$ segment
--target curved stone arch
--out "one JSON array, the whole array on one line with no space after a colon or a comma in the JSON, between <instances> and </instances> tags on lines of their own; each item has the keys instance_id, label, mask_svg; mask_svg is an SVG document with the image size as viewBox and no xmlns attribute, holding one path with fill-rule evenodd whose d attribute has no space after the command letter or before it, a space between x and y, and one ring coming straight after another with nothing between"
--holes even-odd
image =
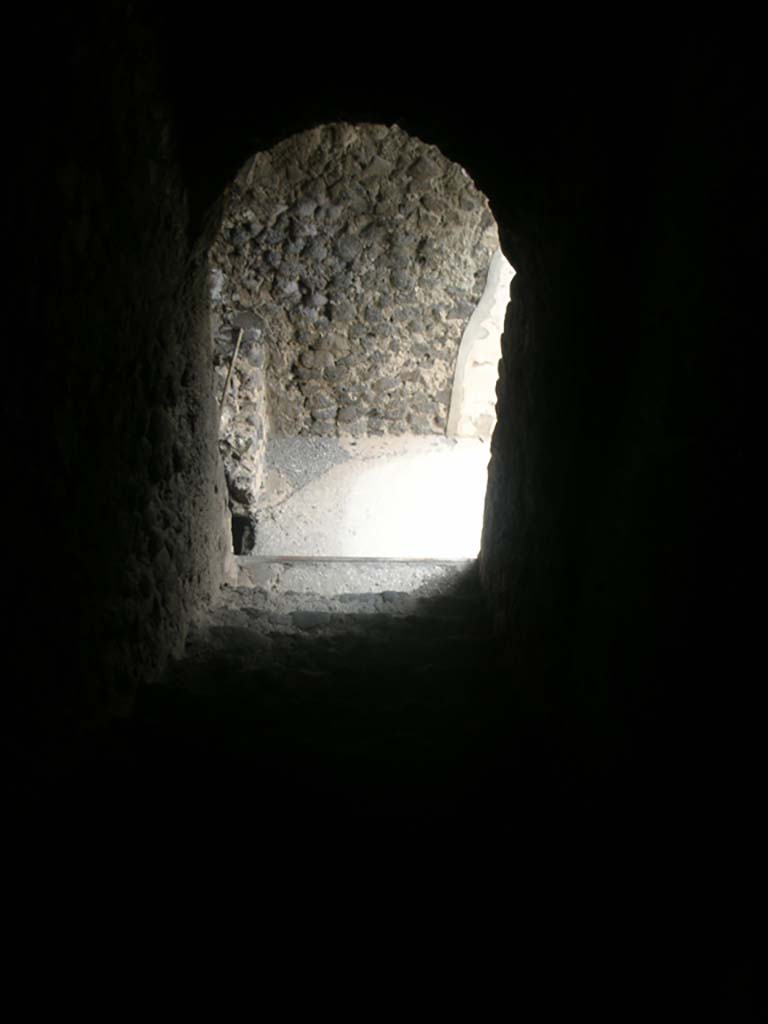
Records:
<instances>
[{"instance_id":1,"label":"curved stone arch","mask_svg":"<svg viewBox=\"0 0 768 1024\"><path fill-rule=\"evenodd\" d=\"M190 158L184 171L193 179L191 202L192 210L190 228L198 255L208 253L221 226L227 196L237 179L248 171L257 156L299 135L315 130L319 126L342 123L387 126L398 125L405 133L439 150L446 159L462 168L488 200L500 237L500 247L517 272L535 269L540 252L531 227L531 212L525 204L509 202L515 190L510 184L511 174L517 167L521 183L525 181L525 159L511 166L495 132L479 128L474 121L468 128L451 118L449 123L439 123L432 107L426 112L418 101L393 104L378 96L360 103L347 97L321 102L310 115L304 107L287 111L275 121L262 124L257 134L239 129L235 146L230 138L230 148L240 156L225 155L201 171L198 160Z\"/></svg>"}]
</instances>

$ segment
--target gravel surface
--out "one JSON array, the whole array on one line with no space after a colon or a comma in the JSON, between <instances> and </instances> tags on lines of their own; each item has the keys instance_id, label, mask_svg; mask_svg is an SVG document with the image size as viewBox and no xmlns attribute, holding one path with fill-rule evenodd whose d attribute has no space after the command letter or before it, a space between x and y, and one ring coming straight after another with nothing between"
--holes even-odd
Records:
<instances>
[{"instance_id":1,"label":"gravel surface","mask_svg":"<svg viewBox=\"0 0 768 1024\"><path fill-rule=\"evenodd\" d=\"M266 451L266 468L281 474L294 489L301 488L321 476L337 464L347 461L351 456L335 438L301 437L299 438L272 438L268 441Z\"/></svg>"}]
</instances>

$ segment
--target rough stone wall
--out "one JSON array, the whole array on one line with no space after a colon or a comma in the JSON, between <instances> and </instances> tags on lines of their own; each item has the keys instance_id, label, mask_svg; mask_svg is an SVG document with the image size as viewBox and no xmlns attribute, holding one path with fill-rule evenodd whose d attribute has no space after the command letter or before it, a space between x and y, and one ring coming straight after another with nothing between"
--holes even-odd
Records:
<instances>
[{"instance_id":1,"label":"rough stone wall","mask_svg":"<svg viewBox=\"0 0 768 1024\"><path fill-rule=\"evenodd\" d=\"M481 571L499 633L506 638L516 674L536 678L529 691L577 722L576 708L603 731L606 744L627 741L616 722L638 724L652 707L663 727L668 758L694 716L721 727L721 683L736 687L747 658L740 640L752 618L748 572L753 534L745 468L755 406L746 386L756 321L747 298L757 277L754 255L762 244L758 176L750 134L744 130L741 85L736 77L725 88L713 68L690 63L677 86L650 111L647 97L638 97L631 129L611 138L612 161L596 146L578 192L535 196L517 229L534 243L517 268L503 343L503 360L481 556Z\"/></svg>"},{"instance_id":2,"label":"rough stone wall","mask_svg":"<svg viewBox=\"0 0 768 1024\"><path fill-rule=\"evenodd\" d=\"M465 327L483 291L491 257L499 241L487 201L461 167L395 126L339 123L301 133L246 162L230 192L222 227L212 251L212 299L217 375L222 388L239 328L244 328L243 344L222 426L221 441L233 497L244 504L256 503L267 427L277 436L444 432L458 346Z\"/></svg>"},{"instance_id":3,"label":"rough stone wall","mask_svg":"<svg viewBox=\"0 0 768 1024\"><path fill-rule=\"evenodd\" d=\"M181 651L190 617L219 585L228 550L224 479L216 444L215 408L212 394L207 260L191 251L184 189L172 156L168 115L162 102L152 59L153 38L129 7L109 4L92 20L64 14L48 70L61 67L57 89L35 96L36 124L44 116L51 130L34 134L20 167L25 187L35 189L35 203L18 204L15 213L17 304L23 325L25 358L35 352L35 393L14 387L10 396L10 436L27 439L14 453L14 486L31 541L24 555L23 583L14 608L25 630L37 622L41 635L34 669L56 700L94 715L129 704L137 684L156 680L169 655ZM21 382L28 378L29 366L11 364L10 377Z\"/></svg>"}]
</instances>

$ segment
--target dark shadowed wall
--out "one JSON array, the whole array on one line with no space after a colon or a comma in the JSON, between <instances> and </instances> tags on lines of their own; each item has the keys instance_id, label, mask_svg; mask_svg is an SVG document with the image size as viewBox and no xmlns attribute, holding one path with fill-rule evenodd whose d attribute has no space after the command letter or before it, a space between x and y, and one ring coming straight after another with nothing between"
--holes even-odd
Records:
<instances>
[{"instance_id":1,"label":"dark shadowed wall","mask_svg":"<svg viewBox=\"0 0 768 1024\"><path fill-rule=\"evenodd\" d=\"M216 446L216 419L212 388L206 253L192 248L184 184L173 156L171 117L158 83L156 39L145 20L128 5L113 4L88 15L76 9L56 16L45 50L49 73L29 84L24 106L16 108L21 122L11 220L19 334L10 356L8 426L17 527L10 536L9 564L19 566L11 617L11 676L28 695L38 683L46 701L77 716L96 717L128 707L137 684L158 678L169 655L182 649L189 617L219 587L230 542L225 519L225 486Z\"/></svg>"}]
</instances>

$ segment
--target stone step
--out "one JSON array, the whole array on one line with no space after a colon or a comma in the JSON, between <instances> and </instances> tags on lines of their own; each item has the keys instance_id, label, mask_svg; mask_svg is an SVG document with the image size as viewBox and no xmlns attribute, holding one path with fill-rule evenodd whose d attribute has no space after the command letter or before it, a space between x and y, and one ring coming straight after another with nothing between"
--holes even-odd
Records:
<instances>
[{"instance_id":1,"label":"stone step","mask_svg":"<svg viewBox=\"0 0 768 1024\"><path fill-rule=\"evenodd\" d=\"M282 634L311 633L317 636L356 634L383 638L395 634L399 641L406 637L409 642L430 642L432 638L462 637L470 639L488 632L488 623L483 615L444 614L433 612L391 614L370 609L345 611L331 610L327 608L302 608L290 610L254 609L246 606L241 608L221 607L211 611L192 628L189 637L202 636L217 631L253 632L255 642L258 636L278 636Z\"/></svg>"},{"instance_id":2,"label":"stone step","mask_svg":"<svg viewBox=\"0 0 768 1024\"><path fill-rule=\"evenodd\" d=\"M477 560L406 559L380 558L236 556L238 587L252 587L272 593L308 593L330 596L342 594L364 594L388 592L405 592L429 595L457 591L472 586L477 574Z\"/></svg>"},{"instance_id":3,"label":"stone step","mask_svg":"<svg viewBox=\"0 0 768 1024\"><path fill-rule=\"evenodd\" d=\"M491 655L492 643L487 627L449 619L373 614L334 614L325 612L263 613L254 615L245 610L220 609L218 614L191 631L184 660L177 667L175 684L190 683L200 672L209 673L214 690L221 685L221 673L241 679L248 690L260 686L266 677L281 680L287 685L302 684L323 677L334 690L347 678L364 689L375 678L387 677L395 690L404 687L414 694L430 679L449 679L459 673L464 680L472 678L479 662Z\"/></svg>"},{"instance_id":4,"label":"stone step","mask_svg":"<svg viewBox=\"0 0 768 1024\"><path fill-rule=\"evenodd\" d=\"M226 618L245 613L253 622L265 617L277 620L298 615L297 622L301 622L301 616L349 617L372 616L396 618L410 617L425 620L464 622L485 621L488 614L479 593L464 592L453 594L444 593L428 596L399 591L330 594L288 591L283 593L256 588L228 587L222 590L217 605L207 613L208 617Z\"/></svg>"},{"instance_id":5,"label":"stone step","mask_svg":"<svg viewBox=\"0 0 768 1024\"><path fill-rule=\"evenodd\" d=\"M190 628L186 651L187 657L198 664L213 657L217 664L247 665L262 672L271 664L279 675L296 670L314 672L319 661L336 677L359 674L361 663L369 666L368 672L390 671L396 676L404 672L427 670L442 675L470 662L490 646L490 618L480 593L476 562L427 563L430 574L414 591L389 589L334 592L329 583L392 584L393 572L401 583L415 563L355 559L269 560L250 557L237 560L252 579L271 580L274 586L225 586L216 602ZM307 586L316 580L325 586L319 591L287 588L300 577L290 574L293 568L307 571L299 580Z\"/></svg>"}]
</instances>

